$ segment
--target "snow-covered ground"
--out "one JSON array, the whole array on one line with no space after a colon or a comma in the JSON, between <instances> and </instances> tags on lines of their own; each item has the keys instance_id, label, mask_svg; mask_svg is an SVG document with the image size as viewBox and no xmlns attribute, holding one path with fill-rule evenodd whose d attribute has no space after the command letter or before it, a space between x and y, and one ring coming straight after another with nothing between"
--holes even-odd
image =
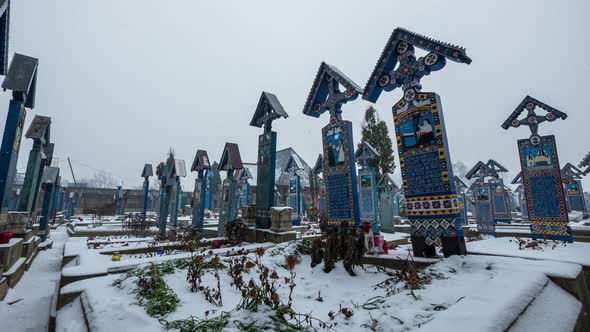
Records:
<instances>
[{"instance_id":1,"label":"snow-covered ground","mask_svg":"<svg viewBox=\"0 0 590 332\"><path fill-rule=\"evenodd\" d=\"M548 279L554 277L573 279L581 272L583 266L590 266L590 244L577 242L572 244L555 243L541 244L542 250L524 248L518 239L487 237L483 240L467 243L468 251L479 255L427 258L413 258L417 262L432 263L419 274L423 281L417 289L411 290L395 276L396 271L368 266L355 268L356 276L350 276L339 261L330 273L323 272L323 263L311 269L309 255L302 255L294 270L296 274L292 308L295 312L310 315L327 323L336 331L424 331L530 331L533 326L539 331L572 331L581 307L580 302ZM212 249L213 254L219 254L226 267L220 271L220 286L223 304L218 307L208 302L202 292L191 292L187 277L187 268L178 268L163 277L167 284L178 297L179 305L176 311L159 318L149 316L137 297L137 276L131 276L114 286L131 269L173 260L190 258L190 253L173 251L162 255L124 254L125 249L148 248L153 245L153 237L112 236L89 239L84 237L68 237L63 226L52 232L53 248L40 253L28 272L0 305L0 331L31 331L46 330L52 297L60 272L66 277L102 274L108 275L74 282L60 289L62 294L82 292L82 296L58 312L57 331L86 331L86 324L82 319L82 302L92 331L163 331L162 321L184 320L192 316L201 319L216 317L231 311L231 317L261 320L268 319L269 312L252 313L234 310L241 299L241 292L231 285L232 279L228 273L228 252L237 253L235 248ZM278 294L284 303L288 297L289 288L281 281L290 274L285 267L285 256L296 252L296 241L284 244L244 244L241 248L249 251L248 257L255 259L253 252L258 247L266 248L260 262L279 275ZM389 254L378 256L383 259L405 259L411 256L411 245L402 245L390 250ZM217 283L210 270L203 277L203 286L215 287ZM384 233L387 241L406 239L407 233ZM100 253L119 249L122 254L121 261L112 261L111 256ZM246 283L251 278L258 282L259 275L253 271L243 273ZM77 256L61 270L62 251L66 257ZM354 314L348 318L339 313L344 307ZM514 225L504 227L518 229L524 227Z\"/></svg>"},{"instance_id":2,"label":"snow-covered ground","mask_svg":"<svg viewBox=\"0 0 590 332\"><path fill-rule=\"evenodd\" d=\"M453 257L442 260L425 270L425 275L432 280L424 284L422 288L411 291L405 288L403 282L392 282L389 287L375 287L380 283L392 277L385 272L372 266L356 269L357 276L351 277L343 268L340 261L330 273L323 272L323 263L311 269L309 256L304 255L296 268L296 285L293 298L293 308L296 312L309 314L328 323L337 323L334 329L338 331L354 331L367 330L372 327L379 331L410 331L414 330L439 331L505 331L534 298L543 296L551 299L552 303L563 303L569 314L560 319L552 318L552 322L559 332L571 330L580 309L580 303L569 294L558 289L549 281L548 276L575 277L581 270L580 265L561 262L502 257L482 256ZM162 327L157 318L151 317L138 305L135 293L137 277L129 277L119 286L113 286L114 281L121 278L121 274L85 280L68 285L62 289L62 293L85 290L83 299L92 310L86 313L93 331L161 331ZM209 311L209 318L234 309L241 298L240 292L231 286L231 279L226 270L220 273L223 304L220 308L206 301L202 293L192 293L186 280L187 269L177 269L174 273L164 276L165 281L181 300L177 311L163 317L168 321L185 319L191 316L205 318L205 312ZM286 254L293 252L294 245L282 244L266 250L261 263L279 273L280 279L288 276L288 271L283 267ZM338 314L332 321L328 313L337 312L342 308L350 308L355 313L348 319ZM523 319L547 308L535 301ZM211 272L203 277L203 285L214 287L216 283ZM281 285L278 292L282 300L288 297L288 287ZM404 254L403 250L389 254L392 258ZM250 277L257 280L258 275L251 272ZM62 317L73 314L67 311L62 313ZM67 310L76 310L74 306Z\"/></svg>"},{"instance_id":3,"label":"snow-covered ground","mask_svg":"<svg viewBox=\"0 0 590 332\"><path fill-rule=\"evenodd\" d=\"M12 332L27 331L47 331L51 305L57 282L59 281L60 277L62 257L62 253L67 236L64 227L60 227L56 230L52 231L50 235L53 242L52 248L39 252L29 269L18 283L14 289L10 289L4 300L0 302L0 331Z\"/></svg>"},{"instance_id":4,"label":"snow-covered ground","mask_svg":"<svg viewBox=\"0 0 590 332\"><path fill-rule=\"evenodd\" d=\"M590 266L590 243L580 242L566 243L555 241L547 241L547 245L540 245L539 249L528 248L520 249L518 239L512 238L492 238L481 241L476 241L467 243L467 251L472 254L497 255L515 257L519 257L531 259L538 259L549 260L579 264L583 266ZM533 241L529 239L521 239L528 243Z\"/></svg>"}]
</instances>

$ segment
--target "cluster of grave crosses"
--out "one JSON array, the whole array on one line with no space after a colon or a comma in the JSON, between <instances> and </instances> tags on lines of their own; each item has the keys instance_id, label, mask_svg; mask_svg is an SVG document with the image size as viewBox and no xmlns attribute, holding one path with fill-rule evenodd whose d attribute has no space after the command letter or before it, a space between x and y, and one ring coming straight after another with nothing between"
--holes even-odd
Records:
<instances>
[{"instance_id":1,"label":"cluster of grave crosses","mask_svg":"<svg viewBox=\"0 0 590 332\"><path fill-rule=\"evenodd\" d=\"M396 187L388 175L376 183L376 171L372 166L380 157L379 152L365 141L354 152L352 123L342 119L342 107L359 97L375 103L383 92L401 88L403 96L392 108L406 212L411 228L411 240L415 256L435 255L436 246L442 246L443 255L466 254L462 225L467 223L467 204L474 204L480 233L495 234L495 224L512 220L509 198L499 173L508 171L496 161L478 162L466 177L477 180L469 187L453 174L449 146L446 136L440 96L433 92L422 92L421 78L444 67L447 60L468 65L471 61L464 48L431 39L398 27L393 31L364 89L359 86L335 67L322 61L303 109L303 114L317 118L327 110L330 122L322 129L322 152L312 171L321 176L320 187L313 198L318 209L325 214L327 223L336 227L364 227L373 248L379 248L383 241L380 231L393 231L393 206L397 204ZM15 179L16 167L27 109L34 109L38 59L15 53L8 67L8 6L3 6L0 20L0 74L5 75L1 88L12 91L0 153L0 226L18 236L25 231L25 226L37 219L36 206L38 193L43 194L39 230L42 238L48 235L48 223L59 210L72 214L79 198L75 192L60 187L60 169L51 165L54 144L50 140L51 117L36 115L24 136L34 142L28 161L22 192L14 200L11 189ZM530 223L532 237L573 241L571 230L568 226L568 209L586 212L580 178L590 171L590 153L578 166L587 168L583 171L570 164L560 169L554 136L539 136L538 124L566 118L566 114L527 95L502 125L504 129L528 126L532 136L517 141L522 170L512 183L517 184L523 218ZM300 176L302 167L298 158L292 155L284 169L291 175L287 203L291 209L277 208L275 178L277 133L271 130L272 121L289 116L274 94L263 91L250 125L264 129L259 139L255 204L247 207L242 214L252 228L263 230L274 229L281 231L288 229L272 223L282 221L281 213L289 211L288 224L299 225L304 210ZM197 173L192 206L192 224L202 232L206 202L211 198L211 180L215 172L227 172L219 191L220 209L218 232L223 237L226 225L236 220L243 190L241 184L247 177L237 143L226 143L218 167L213 169L206 150L198 150L190 170ZM187 175L185 163L170 153L167 160L157 165L155 173L160 184L158 226L163 235L168 224L176 228L179 210L170 206L172 201L181 201L180 179ZM143 221L149 204L149 178L155 174L152 164L146 164L141 176L145 179ZM119 193L116 198L118 210L124 210L122 198ZM427 52L422 58L415 56L415 48Z\"/></svg>"}]
</instances>

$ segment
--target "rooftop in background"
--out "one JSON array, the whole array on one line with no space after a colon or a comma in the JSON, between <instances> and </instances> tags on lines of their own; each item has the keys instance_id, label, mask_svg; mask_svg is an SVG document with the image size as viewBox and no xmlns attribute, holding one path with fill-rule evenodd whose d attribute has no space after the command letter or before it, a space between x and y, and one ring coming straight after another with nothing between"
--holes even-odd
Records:
<instances>
[{"instance_id":1,"label":"rooftop in background","mask_svg":"<svg viewBox=\"0 0 590 332\"><path fill-rule=\"evenodd\" d=\"M291 155L297 159L298 164L303 166L303 169L299 170L298 173L301 178L301 183L302 187L309 187L309 172L311 171L311 167L305 162L293 148L290 147L285 149L277 151L276 156L276 166L275 181L276 185L285 185L285 186L289 184L290 175L284 171L286 165L289 160Z\"/></svg>"}]
</instances>

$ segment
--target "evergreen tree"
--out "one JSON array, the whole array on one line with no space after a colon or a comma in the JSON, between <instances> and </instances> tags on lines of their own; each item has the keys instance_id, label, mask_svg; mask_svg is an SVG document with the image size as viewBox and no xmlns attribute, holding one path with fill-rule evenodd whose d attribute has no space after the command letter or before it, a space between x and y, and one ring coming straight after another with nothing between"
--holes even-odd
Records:
<instances>
[{"instance_id":1,"label":"evergreen tree","mask_svg":"<svg viewBox=\"0 0 590 332\"><path fill-rule=\"evenodd\" d=\"M365 111L364 120L362 124L362 140L367 142L373 146L381 155L380 160L371 166L375 167L377 173L377 177L379 180L382 174L393 173L396 165L395 164L393 146L391 138L388 131L387 124L379 118L375 109L371 106Z\"/></svg>"}]
</instances>

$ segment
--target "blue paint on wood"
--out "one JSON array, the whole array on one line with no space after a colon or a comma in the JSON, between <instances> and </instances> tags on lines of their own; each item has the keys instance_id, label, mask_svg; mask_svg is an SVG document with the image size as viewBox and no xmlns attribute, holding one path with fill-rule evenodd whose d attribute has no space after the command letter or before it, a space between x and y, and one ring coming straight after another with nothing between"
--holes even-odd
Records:
<instances>
[{"instance_id":1,"label":"blue paint on wood","mask_svg":"<svg viewBox=\"0 0 590 332\"><path fill-rule=\"evenodd\" d=\"M2 144L0 148L0 211L4 210L7 205L16 174L16 167L18 159L21 141L26 115L26 111L21 101L15 100L10 100L9 109L7 114L6 123L3 135Z\"/></svg>"},{"instance_id":2,"label":"blue paint on wood","mask_svg":"<svg viewBox=\"0 0 590 332\"><path fill-rule=\"evenodd\" d=\"M534 238L545 238L573 242L573 237L569 226L565 197L555 143L555 137L551 136L540 136L537 144L533 144L532 139L524 139L518 140L518 144L521 164L523 185L527 204L528 216L531 226L531 233Z\"/></svg>"},{"instance_id":3,"label":"blue paint on wood","mask_svg":"<svg viewBox=\"0 0 590 332\"><path fill-rule=\"evenodd\" d=\"M407 208L413 236L424 237L427 245L442 245L441 238L462 237L463 233L461 226L463 222L463 216L459 208L458 196L456 192L440 99L437 93L419 93L411 100L402 99L393 106L394 122L396 133L404 191L406 195Z\"/></svg>"}]
</instances>

